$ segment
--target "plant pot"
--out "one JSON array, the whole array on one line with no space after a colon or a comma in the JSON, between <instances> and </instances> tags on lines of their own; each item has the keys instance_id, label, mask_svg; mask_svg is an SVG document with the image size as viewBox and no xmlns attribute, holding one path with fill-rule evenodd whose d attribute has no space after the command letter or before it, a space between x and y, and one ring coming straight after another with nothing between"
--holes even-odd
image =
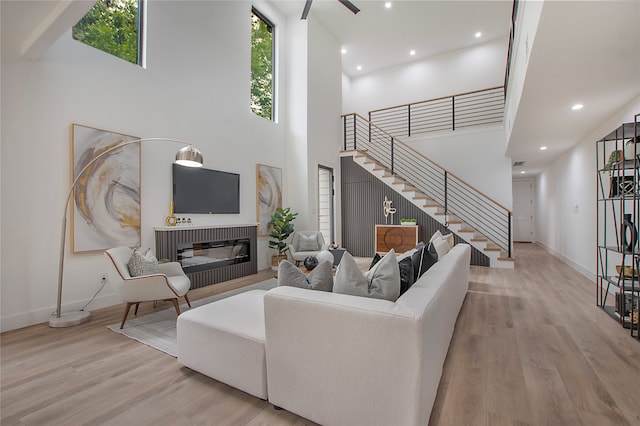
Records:
<instances>
[{"instance_id":1,"label":"plant pot","mask_svg":"<svg viewBox=\"0 0 640 426\"><path fill-rule=\"evenodd\" d=\"M399 223L403 226L415 226L416 224L416 222L401 222Z\"/></svg>"},{"instance_id":2,"label":"plant pot","mask_svg":"<svg viewBox=\"0 0 640 426\"><path fill-rule=\"evenodd\" d=\"M279 267L280 262L287 259L287 256L285 255L273 255L271 259L272 270L278 270L278 265Z\"/></svg>"}]
</instances>

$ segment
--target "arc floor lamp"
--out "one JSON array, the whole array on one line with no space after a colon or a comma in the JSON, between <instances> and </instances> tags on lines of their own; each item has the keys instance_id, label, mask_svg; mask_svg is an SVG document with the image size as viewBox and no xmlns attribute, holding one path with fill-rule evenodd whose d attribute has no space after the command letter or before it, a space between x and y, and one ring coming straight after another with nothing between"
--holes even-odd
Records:
<instances>
[{"instance_id":1,"label":"arc floor lamp","mask_svg":"<svg viewBox=\"0 0 640 426\"><path fill-rule=\"evenodd\" d=\"M177 152L175 161L177 164L189 167L201 167L203 164L203 157L201 153L190 144L179 140L166 138L143 138L139 139L129 140L117 145L113 146L103 151L86 164L82 170L78 173L72 183L66 200L62 222L58 283L58 289L56 311L51 314L49 321L49 327L67 327L80 324L88 321L90 317L90 312L82 310L62 313L62 294L65 251L68 207L70 203L71 196L77 183L84 175L89 168L99 159L111 152L125 147L132 144L139 144L143 142L158 141L164 141L178 143L186 146L182 148Z\"/></svg>"}]
</instances>

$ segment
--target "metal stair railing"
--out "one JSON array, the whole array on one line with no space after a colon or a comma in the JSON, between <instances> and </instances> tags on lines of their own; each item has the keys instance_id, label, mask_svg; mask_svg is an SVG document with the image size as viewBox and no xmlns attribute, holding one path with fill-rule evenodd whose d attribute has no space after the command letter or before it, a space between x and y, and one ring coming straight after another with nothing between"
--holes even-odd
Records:
<instances>
[{"instance_id":1,"label":"metal stair railing","mask_svg":"<svg viewBox=\"0 0 640 426\"><path fill-rule=\"evenodd\" d=\"M375 110L368 113L369 121L398 137L409 137L421 134L440 131L454 131L458 129L502 123L504 112L504 85L492 88L407 104Z\"/></svg>"},{"instance_id":2,"label":"metal stair railing","mask_svg":"<svg viewBox=\"0 0 640 426\"><path fill-rule=\"evenodd\" d=\"M365 152L367 156L376 161L395 175L408 183L443 207L446 215L452 214L486 237L507 253L511 258L512 250L512 215L511 211L453 174L358 114L357 113L343 115L344 151L357 150Z\"/></svg>"}]
</instances>

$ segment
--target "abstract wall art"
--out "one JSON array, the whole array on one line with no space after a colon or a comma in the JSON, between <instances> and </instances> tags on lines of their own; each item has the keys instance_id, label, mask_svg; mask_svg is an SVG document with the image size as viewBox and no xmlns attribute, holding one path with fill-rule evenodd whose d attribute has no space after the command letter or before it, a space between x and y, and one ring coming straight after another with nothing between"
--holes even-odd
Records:
<instances>
[{"instance_id":1,"label":"abstract wall art","mask_svg":"<svg viewBox=\"0 0 640 426\"><path fill-rule=\"evenodd\" d=\"M140 192L140 143L135 143L107 153L89 167L76 184L73 195L73 207L71 211L71 251L75 253L108 249L115 246L139 247L141 240L140 231L141 215ZM139 138L131 136L73 124L71 131L72 182L88 163L107 149Z\"/></svg>"},{"instance_id":2,"label":"abstract wall art","mask_svg":"<svg viewBox=\"0 0 640 426\"><path fill-rule=\"evenodd\" d=\"M275 212L278 207L282 207L282 170L279 168L258 164L256 165L257 187L257 211L258 235L265 236L269 234L269 224L271 216Z\"/></svg>"}]
</instances>

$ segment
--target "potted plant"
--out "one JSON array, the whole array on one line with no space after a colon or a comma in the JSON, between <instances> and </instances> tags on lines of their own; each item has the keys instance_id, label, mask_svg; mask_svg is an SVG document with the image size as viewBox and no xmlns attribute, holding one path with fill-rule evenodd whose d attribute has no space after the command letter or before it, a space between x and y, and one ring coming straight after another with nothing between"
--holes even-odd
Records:
<instances>
[{"instance_id":1,"label":"potted plant","mask_svg":"<svg viewBox=\"0 0 640 426\"><path fill-rule=\"evenodd\" d=\"M269 224L271 229L270 234L269 247L275 249L277 253L272 256L272 268L276 268L281 261L287 258L286 253L288 246L286 240L292 234L294 229L293 220L297 217L298 213L291 213L290 208L284 208L278 207L275 212L271 217Z\"/></svg>"},{"instance_id":2,"label":"potted plant","mask_svg":"<svg viewBox=\"0 0 640 426\"><path fill-rule=\"evenodd\" d=\"M401 218L400 220L400 224L406 226L416 225L417 223L417 219L413 218Z\"/></svg>"}]
</instances>

